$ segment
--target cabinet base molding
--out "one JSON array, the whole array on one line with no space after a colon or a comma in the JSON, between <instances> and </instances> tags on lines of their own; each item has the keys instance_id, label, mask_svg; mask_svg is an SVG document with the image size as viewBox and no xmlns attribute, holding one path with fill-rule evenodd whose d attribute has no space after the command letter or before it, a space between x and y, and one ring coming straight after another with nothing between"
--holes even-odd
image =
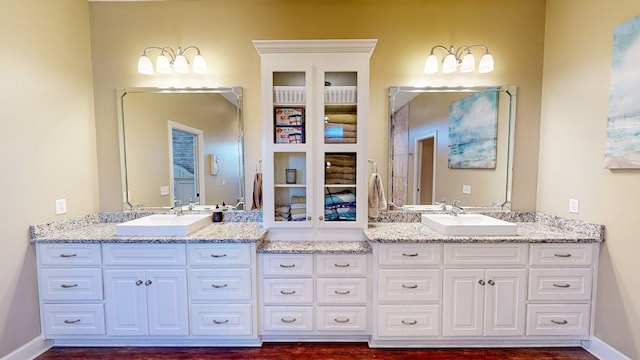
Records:
<instances>
[{"instance_id":1,"label":"cabinet base molding","mask_svg":"<svg viewBox=\"0 0 640 360\"><path fill-rule=\"evenodd\" d=\"M328 342L332 343L353 342L358 342L367 343L370 339L370 335L308 335L304 336L286 335L262 335L262 342Z\"/></svg>"},{"instance_id":2,"label":"cabinet base molding","mask_svg":"<svg viewBox=\"0 0 640 360\"><path fill-rule=\"evenodd\" d=\"M262 347L262 340L257 338L245 339L225 339L206 337L195 339L192 336L188 339L181 339L178 337L158 338L142 337L128 337L124 338L96 339L57 339L53 340L53 346L86 347L123 347L127 346L142 347Z\"/></svg>"},{"instance_id":3,"label":"cabinet base molding","mask_svg":"<svg viewBox=\"0 0 640 360\"><path fill-rule=\"evenodd\" d=\"M424 338L415 339L383 340L369 340L368 345L372 348L465 348L499 348L522 347L582 347L582 341L578 339L558 340L560 339L537 340L527 339L468 339L470 338L452 340L448 339L428 340Z\"/></svg>"}]
</instances>

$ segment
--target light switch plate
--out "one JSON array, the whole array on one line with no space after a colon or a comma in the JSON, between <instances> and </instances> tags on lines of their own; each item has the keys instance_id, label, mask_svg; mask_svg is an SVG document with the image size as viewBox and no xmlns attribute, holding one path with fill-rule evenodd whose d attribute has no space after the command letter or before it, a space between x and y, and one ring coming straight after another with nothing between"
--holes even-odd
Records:
<instances>
[{"instance_id":1,"label":"light switch plate","mask_svg":"<svg viewBox=\"0 0 640 360\"><path fill-rule=\"evenodd\" d=\"M575 214L579 213L579 209L580 205L579 199L569 199L569 212L571 213L575 213Z\"/></svg>"},{"instance_id":2,"label":"light switch plate","mask_svg":"<svg viewBox=\"0 0 640 360\"><path fill-rule=\"evenodd\" d=\"M463 194L471 194L471 185L465 184L464 183L462 190Z\"/></svg>"},{"instance_id":3,"label":"light switch plate","mask_svg":"<svg viewBox=\"0 0 640 360\"><path fill-rule=\"evenodd\" d=\"M67 213L67 208L66 199L57 199L55 203L56 209L56 215L59 215Z\"/></svg>"},{"instance_id":4,"label":"light switch plate","mask_svg":"<svg viewBox=\"0 0 640 360\"><path fill-rule=\"evenodd\" d=\"M160 195L163 196L169 195L169 186L161 186L160 189Z\"/></svg>"}]
</instances>

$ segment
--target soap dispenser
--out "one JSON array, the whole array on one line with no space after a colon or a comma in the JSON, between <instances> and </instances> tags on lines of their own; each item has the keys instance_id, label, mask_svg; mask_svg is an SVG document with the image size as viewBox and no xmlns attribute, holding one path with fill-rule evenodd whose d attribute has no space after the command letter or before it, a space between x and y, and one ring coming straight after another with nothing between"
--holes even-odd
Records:
<instances>
[{"instance_id":1,"label":"soap dispenser","mask_svg":"<svg viewBox=\"0 0 640 360\"><path fill-rule=\"evenodd\" d=\"M223 214L222 209L220 209L219 205L216 205L215 209L213 210L212 217L213 222L222 222L223 220Z\"/></svg>"}]
</instances>

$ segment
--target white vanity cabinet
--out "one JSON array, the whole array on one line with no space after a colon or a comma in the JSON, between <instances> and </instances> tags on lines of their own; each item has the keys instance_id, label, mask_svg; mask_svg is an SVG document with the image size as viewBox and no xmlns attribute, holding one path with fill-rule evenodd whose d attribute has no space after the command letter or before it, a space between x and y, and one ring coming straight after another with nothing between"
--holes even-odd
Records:
<instances>
[{"instance_id":1,"label":"white vanity cabinet","mask_svg":"<svg viewBox=\"0 0 640 360\"><path fill-rule=\"evenodd\" d=\"M42 333L45 338L53 339L85 334L92 335L105 335L105 321L100 244L92 243L83 244L47 243L38 243L36 248Z\"/></svg>"},{"instance_id":2,"label":"white vanity cabinet","mask_svg":"<svg viewBox=\"0 0 640 360\"><path fill-rule=\"evenodd\" d=\"M273 340L278 341L295 339L302 340L339 340L343 342L345 338L355 341L364 341L369 335L369 263L367 254L260 254L260 266L262 314L261 335L265 341Z\"/></svg>"},{"instance_id":3,"label":"white vanity cabinet","mask_svg":"<svg viewBox=\"0 0 640 360\"><path fill-rule=\"evenodd\" d=\"M444 244L443 303L443 336L521 336L525 333L526 296L528 244Z\"/></svg>"},{"instance_id":4,"label":"white vanity cabinet","mask_svg":"<svg viewBox=\"0 0 640 360\"><path fill-rule=\"evenodd\" d=\"M120 336L173 335L188 335L188 314L186 264L185 244L107 244L103 244L104 278L107 334Z\"/></svg>"},{"instance_id":5,"label":"white vanity cabinet","mask_svg":"<svg viewBox=\"0 0 640 360\"><path fill-rule=\"evenodd\" d=\"M362 231L367 225L367 150L366 143L369 101L369 62L376 40L291 40L277 41L265 40L253 42L261 57L263 147L263 220L271 240L323 239L329 234L336 234L356 240L362 240Z\"/></svg>"},{"instance_id":6,"label":"white vanity cabinet","mask_svg":"<svg viewBox=\"0 0 640 360\"><path fill-rule=\"evenodd\" d=\"M237 344L259 344L257 328L257 323L255 251L255 243L195 243L187 245L190 310L190 334L195 337L203 337L224 345Z\"/></svg>"}]
</instances>

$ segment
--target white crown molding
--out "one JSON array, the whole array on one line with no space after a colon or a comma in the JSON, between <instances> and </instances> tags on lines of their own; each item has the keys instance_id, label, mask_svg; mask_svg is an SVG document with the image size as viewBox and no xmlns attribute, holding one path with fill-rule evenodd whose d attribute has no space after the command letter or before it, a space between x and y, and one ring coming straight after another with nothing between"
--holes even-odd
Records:
<instances>
[{"instance_id":1,"label":"white crown molding","mask_svg":"<svg viewBox=\"0 0 640 360\"><path fill-rule=\"evenodd\" d=\"M305 53L360 53L371 54L377 42L377 39L336 39L334 40L256 40L252 41L259 54Z\"/></svg>"}]
</instances>

